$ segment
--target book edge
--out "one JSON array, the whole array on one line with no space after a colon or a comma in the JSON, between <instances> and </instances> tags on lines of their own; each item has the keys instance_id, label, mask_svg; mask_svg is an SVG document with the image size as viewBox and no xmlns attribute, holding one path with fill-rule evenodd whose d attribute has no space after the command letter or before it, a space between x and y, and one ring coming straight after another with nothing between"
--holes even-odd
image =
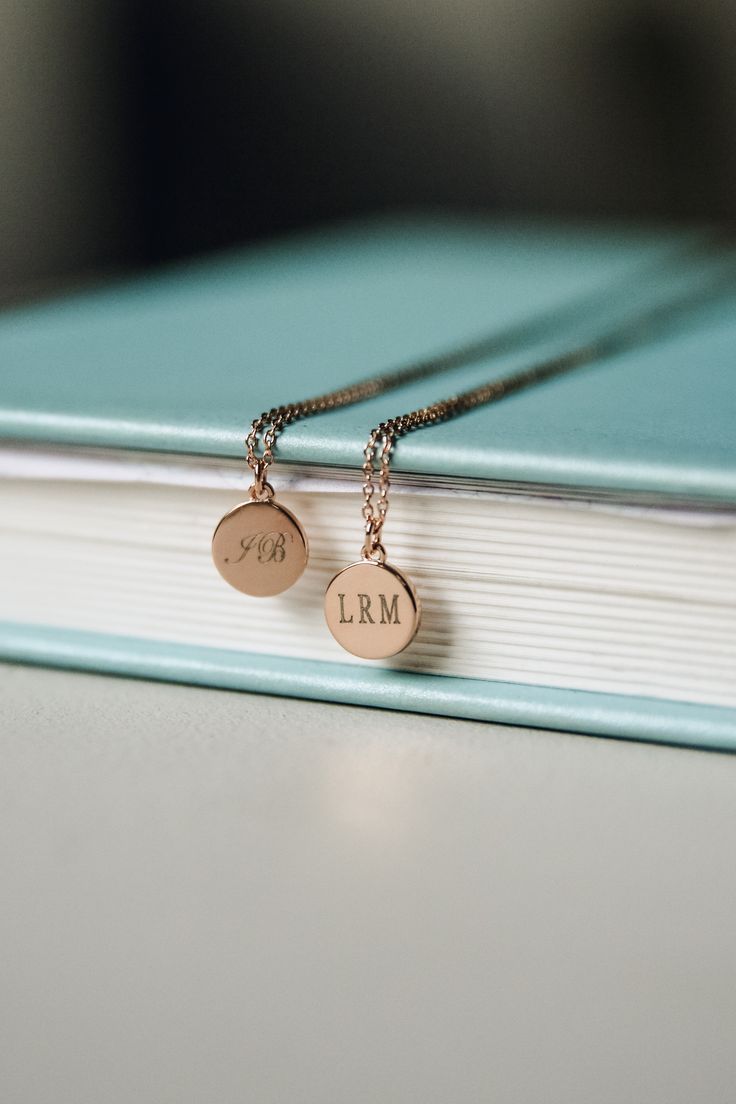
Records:
<instances>
[{"instance_id":1,"label":"book edge","mask_svg":"<svg viewBox=\"0 0 736 1104\"><path fill-rule=\"evenodd\" d=\"M465 719L720 751L736 752L736 709L582 691L572 691L523 685L300 660L70 630L0 622L0 657L6 661L187 684L446 716Z\"/></svg>"}]
</instances>

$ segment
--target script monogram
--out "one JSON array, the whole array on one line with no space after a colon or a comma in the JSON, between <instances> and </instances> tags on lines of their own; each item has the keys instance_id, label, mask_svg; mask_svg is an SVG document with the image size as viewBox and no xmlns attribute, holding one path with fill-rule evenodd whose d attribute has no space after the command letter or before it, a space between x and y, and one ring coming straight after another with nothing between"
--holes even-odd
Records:
<instances>
[{"instance_id":1,"label":"script monogram","mask_svg":"<svg viewBox=\"0 0 736 1104\"><path fill-rule=\"evenodd\" d=\"M260 564L279 563L284 561L286 554L286 537L293 541L293 534L274 531L272 532L258 532L241 539L240 546L242 550L240 556L236 559L225 558L226 563L239 564L252 550Z\"/></svg>"},{"instance_id":2,"label":"script monogram","mask_svg":"<svg viewBox=\"0 0 736 1104\"><path fill-rule=\"evenodd\" d=\"M399 593L392 594L390 606L384 593L379 593L378 598L380 605L380 624L400 624L398 608ZM376 624L375 618L371 613L372 600L370 595L365 593L357 593L359 609L359 624ZM338 593L340 616L340 623L344 624L353 623L354 617L352 613L346 617L345 604L345 593ZM378 613L374 606L374 613Z\"/></svg>"}]
</instances>

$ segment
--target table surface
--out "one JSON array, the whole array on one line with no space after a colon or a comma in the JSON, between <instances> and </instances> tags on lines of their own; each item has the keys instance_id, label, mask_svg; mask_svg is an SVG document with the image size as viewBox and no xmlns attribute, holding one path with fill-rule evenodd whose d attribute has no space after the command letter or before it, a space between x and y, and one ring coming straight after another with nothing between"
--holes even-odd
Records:
<instances>
[{"instance_id":1,"label":"table surface","mask_svg":"<svg viewBox=\"0 0 736 1104\"><path fill-rule=\"evenodd\" d=\"M17 667L0 668L0 956L0 1079L3 1100L17 1104L435 1104L694 1104L732 1104L736 1079L736 861L736 757L428 717Z\"/></svg>"}]
</instances>

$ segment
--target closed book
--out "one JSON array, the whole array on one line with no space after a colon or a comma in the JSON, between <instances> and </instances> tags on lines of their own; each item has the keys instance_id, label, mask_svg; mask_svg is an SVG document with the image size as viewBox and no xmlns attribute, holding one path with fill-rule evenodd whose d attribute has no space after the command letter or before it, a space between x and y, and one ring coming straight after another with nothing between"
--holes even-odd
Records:
<instances>
[{"instance_id":1,"label":"closed book","mask_svg":"<svg viewBox=\"0 0 736 1104\"><path fill-rule=\"evenodd\" d=\"M736 386L733 372L736 314L723 257L701 231L398 218L345 227L213 258L6 311L0 317L0 654L7 658L219 686L711 747L736 747ZM422 599L423 622L411 647L387 661L362 661L340 650L323 623L324 588L338 569L359 557L363 534L360 466L369 429L388 418L562 353L583 342L594 350L575 370L398 441L392 461L391 505L384 533L390 559L411 577ZM273 599L250 598L225 585L210 562L210 536L219 517L249 493L243 439L252 418L272 407L436 357L447 359L445 371L352 406L293 423L280 436L269 479L309 532L310 562L297 586ZM610 331L628 333L626 341L595 354L596 340Z\"/></svg>"}]
</instances>

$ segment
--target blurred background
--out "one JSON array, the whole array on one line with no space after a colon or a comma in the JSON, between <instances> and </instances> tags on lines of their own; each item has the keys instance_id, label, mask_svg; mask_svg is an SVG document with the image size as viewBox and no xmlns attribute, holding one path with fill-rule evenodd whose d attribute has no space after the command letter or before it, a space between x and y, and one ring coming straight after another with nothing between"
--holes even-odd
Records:
<instances>
[{"instance_id":1,"label":"blurred background","mask_svg":"<svg viewBox=\"0 0 736 1104\"><path fill-rule=\"evenodd\" d=\"M718 0L382 0L0 0L0 296L12 299L93 273L150 265L367 212L410 207L615 217L732 220L736 209L736 5Z\"/></svg>"}]
</instances>

